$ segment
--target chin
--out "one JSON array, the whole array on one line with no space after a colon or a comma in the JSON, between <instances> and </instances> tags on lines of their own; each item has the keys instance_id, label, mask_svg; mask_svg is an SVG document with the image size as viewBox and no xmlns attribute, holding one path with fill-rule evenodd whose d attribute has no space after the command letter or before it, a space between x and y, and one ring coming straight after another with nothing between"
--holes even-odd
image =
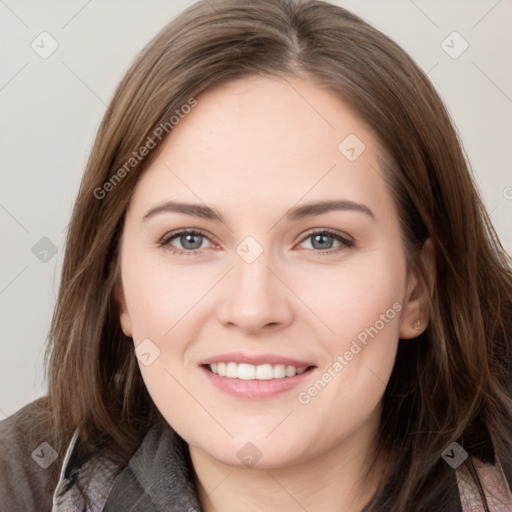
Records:
<instances>
[{"instance_id":1,"label":"chin","mask_svg":"<svg viewBox=\"0 0 512 512\"><path fill-rule=\"evenodd\" d=\"M296 442L291 442L290 446L284 446L280 440L273 442L263 437L260 440L250 441L247 435L244 440L234 443L229 442L226 446L216 445L217 449L211 450L212 447L204 447L209 455L217 461L227 465L242 469L246 469L267 470L293 466L301 462L305 458L298 453Z\"/></svg>"}]
</instances>

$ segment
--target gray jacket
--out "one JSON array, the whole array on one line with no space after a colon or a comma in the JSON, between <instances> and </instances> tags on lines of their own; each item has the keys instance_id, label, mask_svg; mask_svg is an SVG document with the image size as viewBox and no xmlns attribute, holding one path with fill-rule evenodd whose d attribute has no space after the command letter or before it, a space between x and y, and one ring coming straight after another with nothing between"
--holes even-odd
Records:
<instances>
[{"instance_id":1,"label":"gray jacket","mask_svg":"<svg viewBox=\"0 0 512 512\"><path fill-rule=\"evenodd\" d=\"M119 473L118 468L106 459L94 456L84 463L80 462L80 449L76 432L65 451L61 453L54 449L59 443L50 429L38 428L38 434L33 427L34 420L44 404L44 397L27 405L0 423L0 512L130 512L200 512L187 444L164 422L157 423L148 433L127 466ZM90 502L88 507L74 482L91 482L85 491Z\"/></svg>"},{"instance_id":2,"label":"gray jacket","mask_svg":"<svg viewBox=\"0 0 512 512\"><path fill-rule=\"evenodd\" d=\"M164 422L157 423L149 431L126 467L118 468L108 460L97 456L82 460L76 432L65 450L60 454L54 447L59 445L50 429L38 428L39 433L34 433L34 419L45 403L43 398L31 403L0 423L0 512L102 512L200 512L188 447L185 441ZM479 512L485 510L478 497L478 492L471 478L462 465L451 474L453 492L443 500L442 509L448 512ZM512 496L510 487L499 465L484 464L476 460L477 469L484 483L490 512L512 512ZM75 486L77 482L90 482L85 491L90 504L86 502Z\"/></svg>"}]
</instances>

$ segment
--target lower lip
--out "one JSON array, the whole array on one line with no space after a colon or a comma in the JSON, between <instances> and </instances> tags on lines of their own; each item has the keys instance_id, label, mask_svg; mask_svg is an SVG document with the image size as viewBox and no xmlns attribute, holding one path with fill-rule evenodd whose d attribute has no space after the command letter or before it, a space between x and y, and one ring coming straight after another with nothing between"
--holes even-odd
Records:
<instances>
[{"instance_id":1,"label":"lower lip","mask_svg":"<svg viewBox=\"0 0 512 512\"><path fill-rule=\"evenodd\" d=\"M272 397L280 393L291 390L309 378L312 373L316 368L312 366L301 374L298 374L292 377L286 377L278 379L260 380L246 380L235 378L230 378L219 376L203 366L199 367L213 385L222 391L233 396L240 398L262 399Z\"/></svg>"}]
</instances>

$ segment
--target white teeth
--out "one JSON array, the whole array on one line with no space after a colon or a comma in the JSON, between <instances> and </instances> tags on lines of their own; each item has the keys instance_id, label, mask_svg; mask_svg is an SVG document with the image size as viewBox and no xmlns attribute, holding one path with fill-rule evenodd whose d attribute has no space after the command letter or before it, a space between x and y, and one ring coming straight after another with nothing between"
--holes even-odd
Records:
<instances>
[{"instance_id":1,"label":"white teeth","mask_svg":"<svg viewBox=\"0 0 512 512\"><path fill-rule=\"evenodd\" d=\"M276 365L264 364L256 366L245 363L238 364L234 362L221 362L208 365L212 372L224 377L231 378L237 378L243 380L266 380L277 379L294 376L303 373L307 368L306 366L297 368L291 365L277 364Z\"/></svg>"},{"instance_id":2,"label":"white teeth","mask_svg":"<svg viewBox=\"0 0 512 512\"><path fill-rule=\"evenodd\" d=\"M293 366L287 366L286 369L286 375L287 377L291 377L295 375L296 373L296 368Z\"/></svg>"},{"instance_id":3,"label":"white teeth","mask_svg":"<svg viewBox=\"0 0 512 512\"><path fill-rule=\"evenodd\" d=\"M255 372L255 376L257 380L269 380L273 378L273 370L272 365L268 364L263 364L265 365L258 365L256 368Z\"/></svg>"},{"instance_id":4,"label":"white teeth","mask_svg":"<svg viewBox=\"0 0 512 512\"><path fill-rule=\"evenodd\" d=\"M273 378L284 378L286 375L286 366L283 364L273 365Z\"/></svg>"},{"instance_id":5,"label":"white teeth","mask_svg":"<svg viewBox=\"0 0 512 512\"><path fill-rule=\"evenodd\" d=\"M226 372L225 376L229 378L237 378L238 376L238 371L236 363L232 362L230 362L226 364Z\"/></svg>"},{"instance_id":6,"label":"white teeth","mask_svg":"<svg viewBox=\"0 0 512 512\"><path fill-rule=\"evenodd\" d=\"M244 363L239 364L233 363L227 363L230 364L235 365L235 371L232 377L241 379L246 380L252 380L256 378L256 367L252 365ZM230 376L226 374L226 378Z\"/></svg>"}]
</instances>

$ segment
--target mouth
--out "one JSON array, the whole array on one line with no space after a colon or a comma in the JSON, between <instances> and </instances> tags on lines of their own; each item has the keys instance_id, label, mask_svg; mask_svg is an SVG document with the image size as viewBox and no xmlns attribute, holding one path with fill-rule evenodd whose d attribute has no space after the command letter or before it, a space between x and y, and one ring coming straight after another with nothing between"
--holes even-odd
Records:
<instances>
[{"instance_id":1,"label":"mouth","mask_svg":"<svg viewBox=\"0 0 512 512\"><path fill-rule=\"evenodd\" d=\"M229 361L204 364L198 366L209 383L222 392L234 397L241 399L261 400L271 398L291 390L299 385L306 386L306 382L313 376L317 367L312 365L306 366L298 366L266 363L258 365Z\"/></svg>"},{"instance_id":2,"label":"mouth","mask_svg":"<svg viewBox=\"0 0 512 512\"><path fill-rule=\"evenodd\" d=\"M247 363L238 363L232 362L220 362L201 365L207 370L219 376L230 379L251 380L273 380L290 378L304 373L314 366L302 366L298 367L293 365L277 364L273 365L267 363L259 365L255 365Z\"/></svg>"}]
</instances>

